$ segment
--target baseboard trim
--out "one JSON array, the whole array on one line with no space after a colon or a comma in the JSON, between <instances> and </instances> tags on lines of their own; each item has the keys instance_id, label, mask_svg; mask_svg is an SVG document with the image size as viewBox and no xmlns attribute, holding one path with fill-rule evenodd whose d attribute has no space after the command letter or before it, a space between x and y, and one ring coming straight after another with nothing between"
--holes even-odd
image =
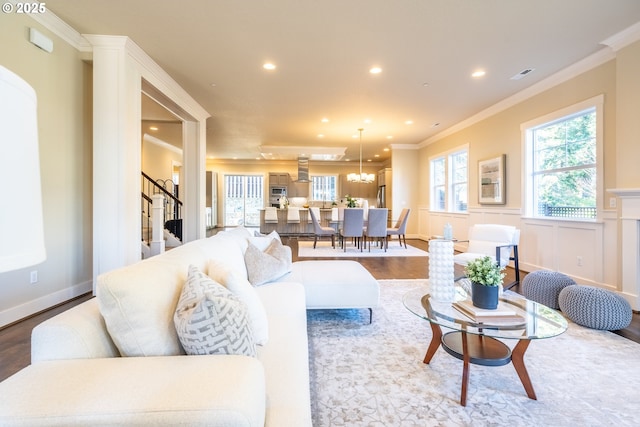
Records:
<instances>
[{"instance_id":1,"label":"baseboard trim","mask_svg":"<svg viewBox=\"0 0 640 427\"><path fill-rule=\"evenodd\" d=\"M38 298L0 312L0 328L4 327L55 306L92 291L92 281L87 281Z\"/></svg>"}]
</instances>

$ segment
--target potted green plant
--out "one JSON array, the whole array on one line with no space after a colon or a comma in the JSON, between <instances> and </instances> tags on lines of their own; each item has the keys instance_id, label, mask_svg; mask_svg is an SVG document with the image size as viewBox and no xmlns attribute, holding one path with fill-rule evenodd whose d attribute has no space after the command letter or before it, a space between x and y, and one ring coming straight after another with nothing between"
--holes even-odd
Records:
<instances>
[{"instance_id":1,"label":"potted green plant","mask_svg":"<svg viewBox=\"0 0 640 427\"><path fill-rule=\"evenodd\" d=\"M465 268L465 273L467 277L472 283L472 301L474 306L486 309L497 309L500 286L505 276L503 271L504 267L500 267L497 263L488 256L475 259L467 264Z\"/></svg>"},{"instance_id":2,"label":"potted green plant","mask_svg":"<svg viewBox=\"0 0 640 427\"><path fill-rule=\"evenodd\" d=\"M347 194L345 197L347 201L347 207L350 208L355 208L356 206L356 199Z\"/></svg>"}]
</instances>

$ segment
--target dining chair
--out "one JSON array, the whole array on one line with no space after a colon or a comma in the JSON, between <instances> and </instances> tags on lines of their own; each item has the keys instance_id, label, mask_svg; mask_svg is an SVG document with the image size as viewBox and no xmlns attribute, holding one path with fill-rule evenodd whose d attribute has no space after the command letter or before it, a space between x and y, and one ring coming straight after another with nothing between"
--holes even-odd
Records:
<instances>
[{"instance_id":1,"label":"dining chair","mask_svg":"<svg viewBox=\"0 0 640 427\"><path fill-rule=\"evenodd\" d=\"M405 250L407 248L406 239L406 226L410 211L410 208L404 208L401 213L394 227L387 228L387 235L389 236L398 235L401 247L404 241Z\"/></svg>"},{"instance_id":2,"label":"dining chair","mask_svg":"<svg viewBox=\"0 0 640 427\"><path fill-rule=\"evenodd\" d=\"M364 222L363 215L363 208L349 208L344 210L344 218L343 225L340 231L340 241L345 252L346 252L346 245L345 238L351 238L355 239L356 246L359 247L362 253L362 242Z\"/></svg>"},{"instance_id":3,"label":"dining chair","mask_svg":"<svg viewBox=\"0 0 640 427\"><path fill-rule=\"evenodd\" d=\"M371 240L378 239L386 253L388 247L387 242L387 226L388 208L371 208L368 212L368 222L365 228L364 238L365 246L368 241L368 250L371 251Z\"/></svg>"},{"instance_id":4,"label":"dining chair","mask_svg":"<svg viewBox=\"0 0 640 427\"><path fill-rule=\"evenodd\" d=\"M310 207L309 212L310 216L314 229L314 241L313 248L316 248L317 241L319 237L330 236L332 242L332 246L335 250L335 236L336 230L332 227L326 227L321 225L314 209Z\"/></svg>"}]
</instances>

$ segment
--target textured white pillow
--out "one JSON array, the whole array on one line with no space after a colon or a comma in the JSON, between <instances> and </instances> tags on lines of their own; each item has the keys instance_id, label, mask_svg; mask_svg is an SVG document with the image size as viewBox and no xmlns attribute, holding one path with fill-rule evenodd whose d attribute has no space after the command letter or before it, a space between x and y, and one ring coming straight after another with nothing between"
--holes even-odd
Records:
<instances>
[{"instance_id":1,"label":"textured white pillow","mask_svg":"<svg viewBox=\"0 0 640 427\"><path fill-rule=\"evenodd\" d=\"M225 287L247 305L251 326L256 344L261 345L265 345L268 340L268 320L266 311L255 289L246 278L243 272L235 271L226 264L216 259L211 259L208 264L208 276Z\"/></svg>"},{"instance_id":2,"label":"textured white pillow","mask_svg":"<svg viewBox=\"0 0 640 427\"><path fill-rule=\"evenodd\" d=\"M278 233L275 230L267 235L263 235L259 233L256 235L248 238L248 241L262 251L265 251L269 246L273 240L277 240L281 242L281 239Z\"/></svg>"},{"instance_id":3,"label":"textured white pillow","mask_svg":"<svg viewBox=\"0 0 640 427\"><path fill-rule=\"evenodd\" d=\"M228 290L214 281L194 266L190 266L187 280L184 285L174 316L174 322L179 339L186 353L192 355L215 354L234 354L251 356L256 357L256 350L246 305Z\"/></svg>"},{"instance_id":4,"label":"textured white pillow","mask_svg":"<svg viewBox=\"0 0 640 427\"><path fill-rule=\"evenodd\" d=\"M291 251L289 247L284 245L278 240L273 240L267 249L263 252L253 244L249 243L245 256L245 262L249 281L252 285L257 286L273 281L281 277L290 271L291 267Z\"/></svg>"}]
</instances>

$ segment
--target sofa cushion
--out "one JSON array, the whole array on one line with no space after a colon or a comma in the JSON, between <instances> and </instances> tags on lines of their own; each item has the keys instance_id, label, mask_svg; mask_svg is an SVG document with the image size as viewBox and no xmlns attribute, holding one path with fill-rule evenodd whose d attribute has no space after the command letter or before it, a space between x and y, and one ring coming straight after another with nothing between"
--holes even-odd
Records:
<instances>
[{"instance_id":1,"label":"sofa cushion","mask_svg":"<svg viewBox=\"0 0 640 427\"><path fill-rule=\"evenodd\" d=\"M250 356L256 356L255 344L249 321L247 306L228 290L218 283L214 281L194 266L190 266L187 280L184 285L174 316L174 320L179 339L186 353L193 355L216 354L236 354Z\"/></svg>"},{"instance_id":2,"label":"sofa cushion","mask_svg":"<svg viewBox=\"0 0 640 427\"><path fill-rule=\"evenodd\" d=\"M266 311L255 289L247 279L245 275L231 268L226 264L216 259L211 259L208 265L208 276L228 289L236 296L247 305L251 327L256 344L261 345L265 345L268 340L268 321Z\"/></svg>"},{"instance_id":3,"label":"sofa cushion","mask_svg":"<svg viewBox=\"0 0 640 427\"><path fill-rule=\"evenodd\" d=\"M274 238L264 252L250 242L244 257L249 281L253 286L258 286L277 279L289 272L291 268L291 249L287 246L285 246L278 240Z\"/></svg>"}]
</instances>

